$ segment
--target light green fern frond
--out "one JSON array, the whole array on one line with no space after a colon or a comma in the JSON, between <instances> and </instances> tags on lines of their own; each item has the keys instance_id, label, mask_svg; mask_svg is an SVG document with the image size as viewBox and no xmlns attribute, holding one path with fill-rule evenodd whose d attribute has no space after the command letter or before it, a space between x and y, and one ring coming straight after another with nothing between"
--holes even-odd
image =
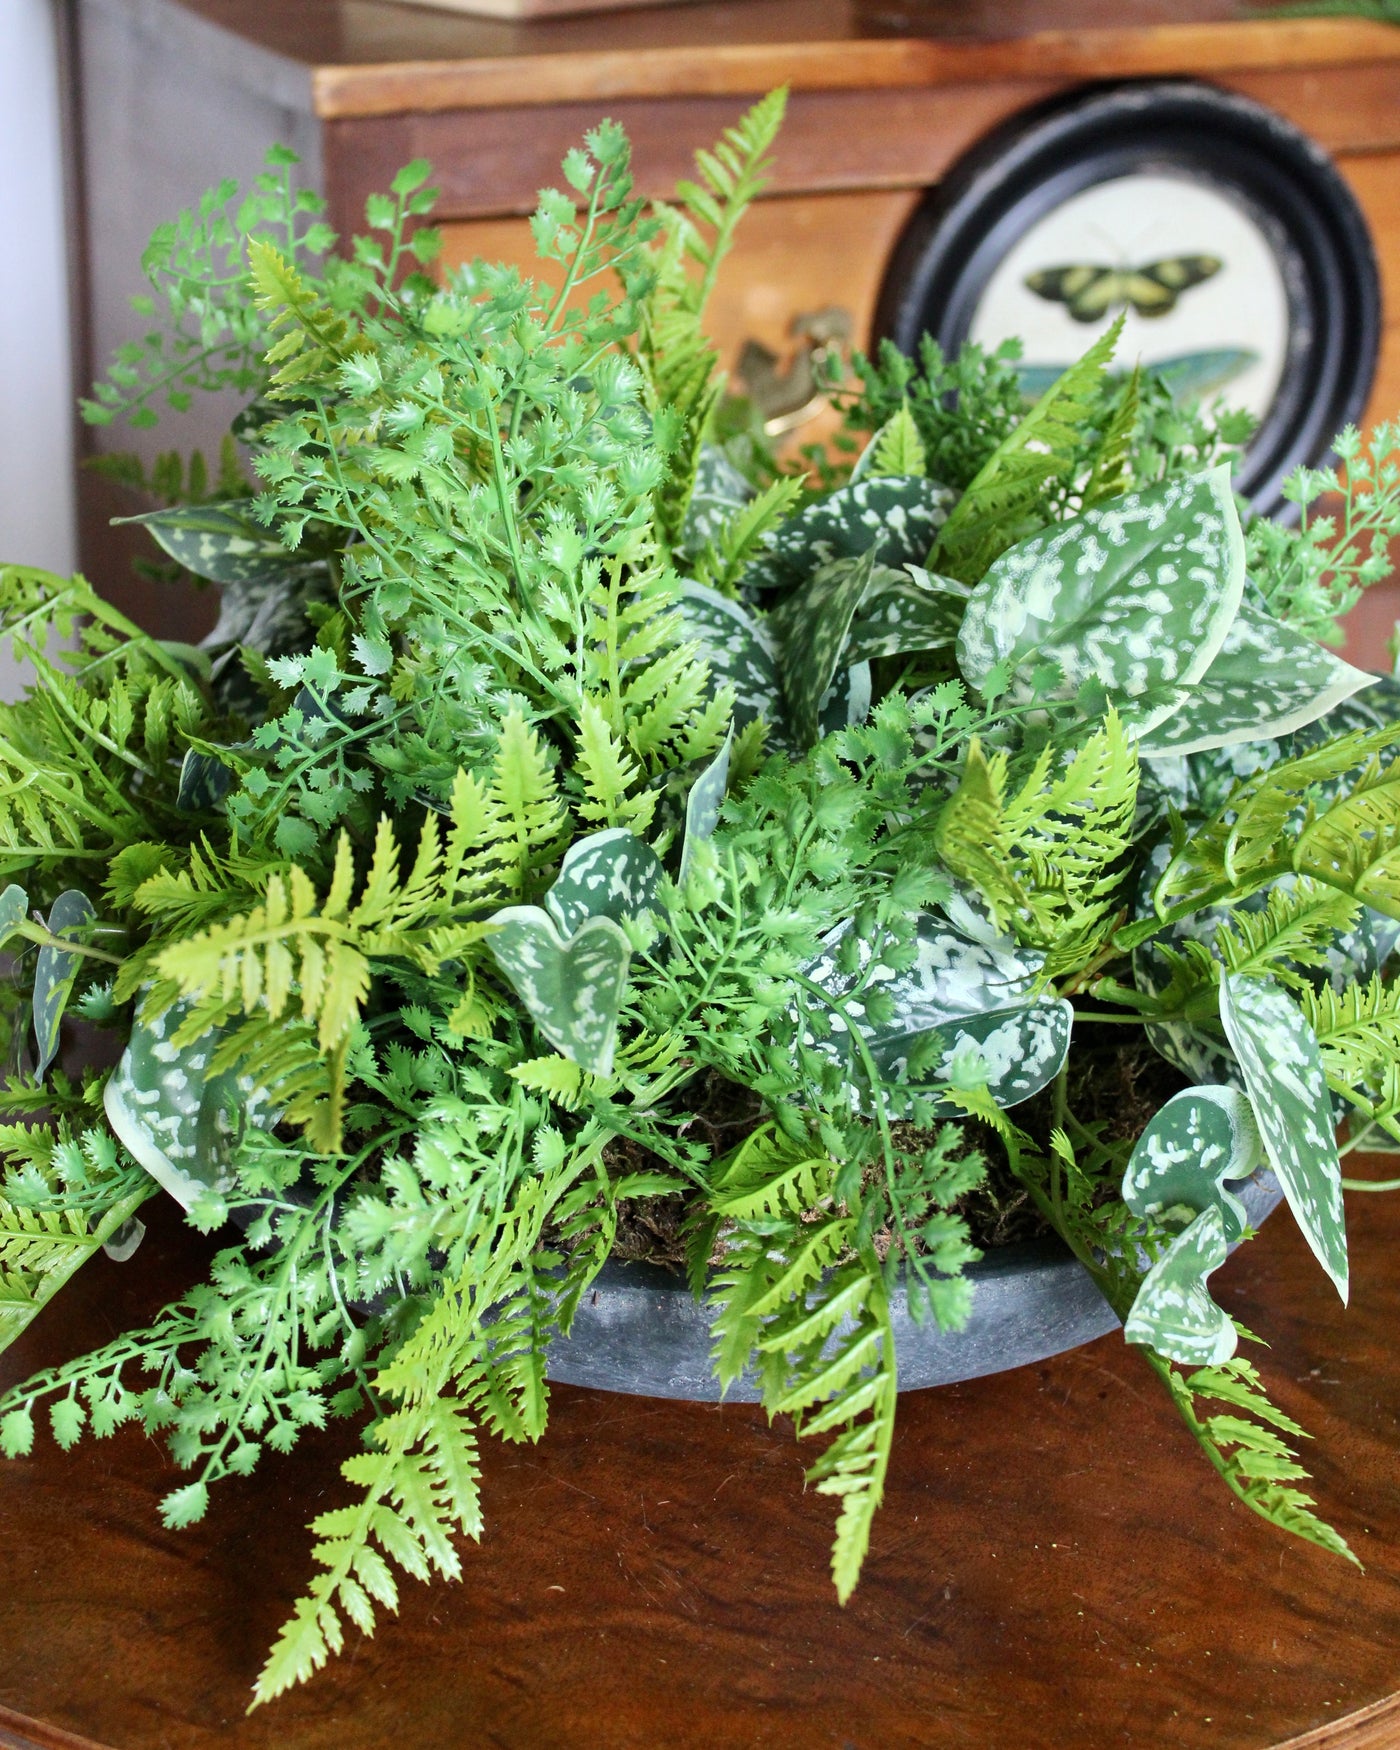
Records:
<instances>
[{"instance_id":1,"label":"light green fern frond","mask_svg":"<svg viewBox=\"0 0 1400 1750\"><path fill-rule=\"evenodd\" d=\"M1122 325L1121 317L1047 391L987 459L942 526L931 559L932 568L967 583L977 583L998 555L1044 522L1043 503L1048 486L1067 477L1076 465L1084 425L1091 419Z\"/></svg>"},{"instance_id":2,"label":"light green fern frond","mask_svg":"<svg viewBox=\"0 0 1400 1750\"><path fill-rule=\"evenodd\" d=\"M1400 993L1400 988L1376 975L1366 984L1349 983L1339 991L1328 985L1302 988L1298 997L1305 1017L1317 1036L1329 1087L1396 1139L1400 1140Z\"/></svg>"}]
</instances>

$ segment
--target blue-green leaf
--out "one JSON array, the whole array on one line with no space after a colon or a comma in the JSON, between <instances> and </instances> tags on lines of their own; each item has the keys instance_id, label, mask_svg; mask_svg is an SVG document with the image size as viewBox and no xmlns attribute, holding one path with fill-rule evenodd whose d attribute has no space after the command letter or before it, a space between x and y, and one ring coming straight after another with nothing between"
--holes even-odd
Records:
<instances>
[{"instance_id":1,"label":"blue-green leaf","mask_svg":"<svg viewBox=\"0 0 1400 1750\"><path fill-rule=\"evenodd\" d=\"M1003 553L972 592L958 639L958 661L966 678L980 690L1001 679L1013 703L1073 698L1086 683L1104 690L1129 724L1142 734L1173 712L1210 667L1235 619L1244 587L1244 544L1226 467L1104 502L1069 522L1054 525Z\"/></svg>"},{"instance_id":2,"label":"blue-green leaf","mask_svg":"<svg viewBox=\"0 0 1400 1750\"><path fill-rule=\"evenodd\" d=\"M576 841L565 854L557 877L545 899L545 906L564 937L571 936L590 918L606 917L618 922L652 909L664 869L652 848L625 828L609 828Z\"/></svg>"},{"instance_id":3,"label":"blue-green leaf","mask_svg":"<svg viewBox=\"0 0 1400 1750\"><path fill-rule=\"evenodd\" d=\"M35 969L32 1010L37 1052L36 1077L42 1079L57 1053L61 1020L79 968L80 956L46 943L40 950ZM55 937L81 937L96 916L88 897L78 890L66 890L55 899L47 921L48 932Z\"/></svg>"},{"instance_id":4,"label":"blue-green leaf","mask_svg":"<svg viewBox=\"0 0 1400 1750\"><path fill-rule=\"evenodd\" d=\"M1136 1144L1125 1171L1122 1189L1125 1203L1137 1215L1171 1222L1176 1211L1187 1211L1192 1218L1210 1207L1219 1209L1225 1240L1237 1241L1248 1221L1244 1203L1224 1187L1250 1177L1263 1160L1262 1142L1249 1099L1234 1087L1202 1086L1180 1092L1159 1109Z\"/></svg>"},{"instance_id":5,"label":"blue-green leaf","mask_svg":"<svg viewBox=\"0 0 1400 1750\"><path fill-rule=\"evenodd\" d=\"M499 927L486 939L492 954L541 1032L557 1050L594 1074L611 1074L619 1012L630 958L630 944L620 925L607 916L590 917L567 939L561 936L551 915L538 907L520 906L498 911L489 921Z\"/></svg>"},{"instance_id":6,"label":"blue-green leaf","mask_svg":"<svg viewBox=\"0 0 1400 1750\"><path fill-rule=\"evenodd\" d=\"M1141 738L1143 754L1192 754L1241 742L1255 742L1279 737L1317 720L1350 696L1374 684L1377 678L1353 667L1251 603L1244 600L1209 670L1190 690L1180 707Z\"/></svg>"},{"instance_id":7,"label":"blue-green leaf","mask_svg":"<svg viewBox=\"0 0 1400 1750\"><path fill-rule=\"evenodd\" d=\"M1317 1040L1296 1004L1277 983L1228 972L1221 979L1220 1012L1225 1031L1243 1074L1268 1157L1308 1244L1346 1302L1348 1289L1348 1263L1340 1169L1331 1103Z\"/></svg>"},{"instance_id":8,"label":"blue-green leaf","mask_svg":"<svg viewBox=\"0 0 1400 1750\"><path fill-rule=\"evenodd\" d=\"M269 1128L276 1121L268 1096L247 1077L226 1071L210 1078L207 1070L223 1034L216 1030L188 1045L176 1045L173 1037L192 1006L181 1001L153 1020L134 1023L125 1053L105 1086L104 1107L111 1127L133 1158L188 1211L202 1198L227 1192L234 1184L231 1164L242 1136L250 1129Z\"/></svg>"},{"instance_id":9,"label":"blue-green leaf","mask_svg":"<svg viewBox=\"0 0 1400 1750\"><path fill-rule=\"evenodd\" d=\"M1237 1327L1211 1297L1205 1279L1226 1260L1228 1249L1219 1206L1211 1205L1183 1230L1144 1278L1123 1329L1127 1342L1143 1345L1184 1366L1218 1365L1233 1356L1237 1343Z\"/></svg>"},{"instance_id":10,"label":"blue-green leaf","mask_svg":"<svg viewBox=\"0 0 1400 1750\"><path fill-rule=\"evenodd\" d=\"M214 755L191 749L185 753L180 770L176 807L183 812L203 812L214 808L227 795L235 780L235 773L224 761Z\"/></svg>"}]
</instances>

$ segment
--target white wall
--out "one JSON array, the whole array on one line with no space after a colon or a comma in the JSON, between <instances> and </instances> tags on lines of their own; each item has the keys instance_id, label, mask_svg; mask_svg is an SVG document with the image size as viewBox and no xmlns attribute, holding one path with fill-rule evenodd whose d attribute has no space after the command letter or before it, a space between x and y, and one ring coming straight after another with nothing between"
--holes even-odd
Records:
<instances>
[{"instance_id":1,"label":"white wall","mask_svg":"<svg viewBox=\"0 0 1400 1750\"><path fill-rule=\"evenodd\" d=\"M76 564L72 405L56 46L55 0L0 0L0 559L71 573Z\"/></svg>"}]
</instances>

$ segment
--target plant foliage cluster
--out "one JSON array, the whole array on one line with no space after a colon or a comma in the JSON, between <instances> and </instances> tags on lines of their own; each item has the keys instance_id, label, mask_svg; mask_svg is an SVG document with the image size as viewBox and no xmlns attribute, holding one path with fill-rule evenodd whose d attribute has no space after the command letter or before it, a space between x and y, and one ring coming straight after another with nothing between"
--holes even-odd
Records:
<instances>
[{"instance_id":1,"label":"plant foliage cluster","mask_svg":"<svg viewBox=\"0 0 1400 1750\"><path fill-rule=\"evenodd\" d=\"M684 1195L692 1287L711 1302L718 1378L749 1378L812 1446L811 1479L838 1503L832 1577L843 1601L857 1582L892 1450L898 1389L897 1316L958 1329L975 1292L966 1208L995 1151L1102 1288L1228 1486L1275 1524L1345 1553L1302 1489L1293 1422L1271 1404L1207 1278L1250 1226L1240 1184L1271 1172L1325 1272L1347 1292L1337 1120L1400 1141L1400 1004L1386 971L1400 931L1400 718L1395 687L1349 667L1317 642L1381 568L1397 519L1395 430L1338 444L1345 477L1301 476L1298 501L1339 489L1340 519L1242 526L1228 467L1245 427L1180 408L1149 372L1113 373L1114 329L1031 407L1006 353L857 360L846 419L869 439L839 487L778 468L751 479L725 429L704 304L743 208L762 187L784 100L776 93L730 130L667 207L636 198L620 129L596 128L534 218L542 277L479 261L435 279L427 166L406 168L343 255L281 152L241 208L225 186L151 243L151 335L120 353L88 416L148 423L203 389L237 389L242 463L161 473L170 504L141 518L171 561L220 589L220 624L198 650L148 637L76 580L0 572L0 617L35 684L0 717L0 936L16 962L0 1188L0 1341L11 1339L94 1248L131 1249L136 1208L160 1188L224 1241L205 1280L139 1330L15 1386L0 1403L0 1448L29 1453L42 1414L61 1445L139 1421L190 1474L163 1504L172 1527L200 1517L212 1485L340 1415L364 1421L340 1499L312 1523L316 1572L257 1684L263 1701L308 1675L396 1600L400 1575L459 1574L458 1534L479 1534L478 1440L544 1432L550 1340L568 1329L633 1199ZM1184 1079L1141 1136L1118 1142L1068 1098L1076 1029L1091 1018L1141 1029ZM726 1083L758 1097L755 1122L725 1149L705 1145L696 1102ZM117 1067L70 1077L57 1060L64 1014L116 1034Z\"/></svg>"}]
</instances>

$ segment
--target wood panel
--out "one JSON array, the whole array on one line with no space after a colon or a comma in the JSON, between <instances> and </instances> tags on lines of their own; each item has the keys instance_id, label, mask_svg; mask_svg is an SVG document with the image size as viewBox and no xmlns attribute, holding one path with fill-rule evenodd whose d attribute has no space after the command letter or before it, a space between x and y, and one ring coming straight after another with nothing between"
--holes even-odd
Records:
<instances>
[{"instance_id":1,"label":"wood panel","mask_svg":"<svg viewBox=\"0 0 1400 1750\"><path fill-rule=\"evenodd\" d=\"M311 1570L305 1519L348 1498L335 1465L356 1443L344 1424L218 1489L208 1519L185 1533L162 1530L156 1504L179 1476L135 1427L62 1455L42 1436L33 1457L0 1466L0 1723L26 1745L25 1718L119 1750L424 1750L463 1744L513 1750L713 1750L716 1745L812 1750L940 1745L940 1750L1109 1750L1259 1750L1371 1706L1400 1688L1400 1469L1394 1406L1400 1393L1400 1198L1351 1199L1353 1300L1344 1311L1283 1210L1212 1279L1222 1303L1272 1344L1257 1357L1274 1398L1318 1437L1307 1454L1325 1510L1366 1562L1365 1573L1268 1528L1236 1503L1200 1457L1143 1365L1115 1335L1041 1366L902 1398L890 1480L862 1585L844 1611L832 1601L827 1564L832 1506L801 1487L801 1460L784 1421L770 1428L757 1408L660 1402L556 1387L551 1428L539 1447L482 1448L488 1529L457 1586L405 1584L400 1609L303 1690L248 1718L243 1708L262 1654ZM153 1206L147 1243L127 1266L96 1258L0 1363L0 1385L146 1319L201 1271L213 1245L180 1226L172 1206ZM1325 1750L1378 1750L1378 1740L1333 1734ZM33 1745L66 1744L36 1727Z\"/></svg>"},{"instance_id":2,"label":"wood panel","mask_svg":"<svg viewBox=\"0 0 1400 1750\"><path fill-rule=\"evenodd\" d=\"M917 39L917 15L895 14L888 39L802 40L756 43L726 40L653 46L641 34L635 45L498 55L488 60L393 62L364 66L321 66L311 76L316 113L328 118L517 104L543 105L573 101L583 94L596 101L699 93L738 95L783 82L800 92L951 85L969 81L1163 76L1207 69L1224 75L1303 66L1366 65L1400 59L1400 44L1384 26L1365 22L1312 19L1212 23L1102 24L1086 28L1035 28L981 40L952 33Z\"/></svg>"},{"instance_id":3,"label":"wood panel","mask_svg":"<svg viewBox=\"0 0 1400 1750\"><path fill-rule=\"evenodd\" d=\"M736 119L744 99L687 93L662 102L592 98L541 108L503 103L499 109L415 112L325 125L326 188L338 224L359 224L367 194L386 186L400 165L421 156L433 162L445 220L531 212L540 187L558 183L561 158L605 112L628 128L640 187L648 195L668 195L678 177L690 173L692 155ZM1033 77L926 89L794 92L775 156L773 192L784 193L925 186L938 181L954 161L995 126L1072 86L1061 78ZM1400 65L1399 61L1250 80L1217 75L1215 82L1267 103L1332 151L1400 149Z\"/></svg>"}]
</instances>

